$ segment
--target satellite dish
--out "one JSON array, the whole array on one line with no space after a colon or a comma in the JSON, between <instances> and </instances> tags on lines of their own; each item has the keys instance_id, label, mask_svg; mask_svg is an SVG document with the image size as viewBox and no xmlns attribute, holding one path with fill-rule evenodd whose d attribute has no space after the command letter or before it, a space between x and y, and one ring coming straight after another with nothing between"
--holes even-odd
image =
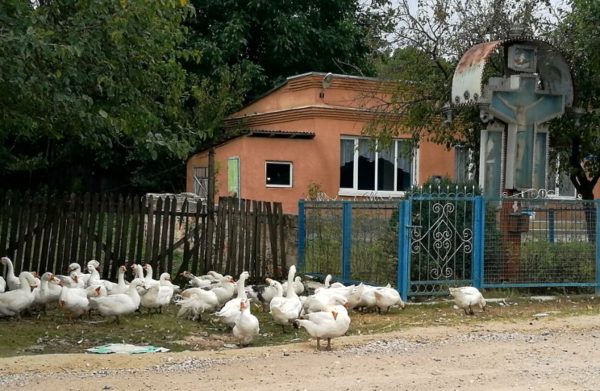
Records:
<instances>
[{"instance_id":1,"label":"satellite dish","mask_svg":"<svg viewBox=\"0 0 600 391\"><path fill-rule=\"evenodd\" d=\"M324 89L329 88L332 82L333 78L333 74L330 72L323 77L322 82L322 88Z\"/></svg>"}]
</instances>

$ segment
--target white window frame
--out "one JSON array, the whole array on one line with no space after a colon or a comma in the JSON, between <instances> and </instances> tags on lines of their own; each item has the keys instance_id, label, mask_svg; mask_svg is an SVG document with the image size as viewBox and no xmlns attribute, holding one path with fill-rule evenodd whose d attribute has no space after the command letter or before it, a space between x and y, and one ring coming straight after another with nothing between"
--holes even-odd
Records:
<instances>
[{"instance_id":1,"label":"white window frame","mask_svg":"<svg viewBox=\"0 0 600 391\"><path fill-rule=\"evenodd\" d=\"M289 188L293 187L293 162L289 161L285 161L267 160L265 163L264 175L265 181L265 186L269 188ZM289 166L289 173L290 181L289 185L287 185L271 184L267 183L267 168L268 164L272 164L287 165Z\"/></svg>"},{"instance_id":2,"label":"white window frame","mask_svg":"<svg viewBox=\"0 0 600 391\"><path fill-rule=\"evenodd\" d=\"M378 187L378 176L375 174L374 183L375 190L361 190L357 189L358 183L358 166L359 150L358 146L359 140L371 140L370 138L357 136L341 136L339 140L354 140L353 188L339 188L338 193L339 196L378 197L401 197L405 195L407 191L376 190ZM412 149L412 157L410 162L411 170L411 176L410 181L412 186L417 185L418 171L418 163L419 151L418 147ZM398 159L400 153L399 148L399 142L407 142L409 139L404 138L393 139L394 145L394 172L396 173L397 169ZM379 160L378 157L379 152L376 143L375 154L375 173L377 173ZM397 175L394 175L394 189L397 189Z\"/></svg>"}]
</instances>

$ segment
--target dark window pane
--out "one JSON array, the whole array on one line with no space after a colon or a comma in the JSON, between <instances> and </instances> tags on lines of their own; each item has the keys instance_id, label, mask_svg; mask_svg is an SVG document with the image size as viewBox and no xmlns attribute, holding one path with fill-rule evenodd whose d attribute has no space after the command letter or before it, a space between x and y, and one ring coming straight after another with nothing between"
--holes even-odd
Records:
<instances>
[{"instance_id":1,"label":"dark window pane","mask_svg":"<svg viewBox=\"0 0 600 391\"><path fill-rule=\"evenodd\" d=\"M291 185L291 176L290 169L291 167L289 163L267 163L266 170L266 185L280 185L287 186Z\"/></svg>"},{"instance_id":2,"label":"dark window pane","mask_svg":"<svg viewBox=\"0 0 600 391\"><path fill-rule=\"evenodd\" d=\"M397 191L405 191L410 190L412 182L412 150L410 150L410 144L406 141L397 141L398 145L397 176Z\"/></svg>"},{"instance_id":3,"label":"dark window pane","mask_svg":"<svg viewBox=\"0 0 600 391\"><path fill-rule=\"evenodd\" d=\"M388 149L379 152L378 157L378 190L390 191L394 191L394 148L392 144L392 147Z\"/></svg>"},{"instance_id":4,"label":"dark window pane","mask_svg":"<svg viewBox=\"0 0 600 391\"><path fill-rule=\"evenodd\" d=\"M375 190L375 152L373 149L373 144L365 139L360 139L359 142L358 174L358 190Z\"/></svg>"},{"instance_id":5,"label":"dark window pane","mask_svg":"<svg viewBox=\"0 0 600 391\"><path fill-rule=\"evenodd\" d=\"M340 143L340 188L353 188L354 156L354 140L348 140L342 139Z\"/></svg>"}]
</instances>

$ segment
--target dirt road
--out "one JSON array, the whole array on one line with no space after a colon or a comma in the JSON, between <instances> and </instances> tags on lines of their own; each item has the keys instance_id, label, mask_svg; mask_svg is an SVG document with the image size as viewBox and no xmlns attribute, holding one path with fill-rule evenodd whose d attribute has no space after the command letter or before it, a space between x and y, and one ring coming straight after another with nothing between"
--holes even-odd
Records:
<instances>
[{"instance_id":1,"label":"dirt road","mask_svg":"<svg viewBox=\"0 0 600 391\"><path fill-rule=\"evenodd\" d=\"M557 318L550 316L505 323L492 321L473 325L416 327L390 334L346 337L334 340L332 352L316 351L314 341L281 346L210 351L132 355L101 355L83 354L24 356L0 359L0 386L4 390L38 387L48 390L253 390L266 388L274 390L580 390L596 390L600 388L600 315Z\"/></svg>"}]
</instances>

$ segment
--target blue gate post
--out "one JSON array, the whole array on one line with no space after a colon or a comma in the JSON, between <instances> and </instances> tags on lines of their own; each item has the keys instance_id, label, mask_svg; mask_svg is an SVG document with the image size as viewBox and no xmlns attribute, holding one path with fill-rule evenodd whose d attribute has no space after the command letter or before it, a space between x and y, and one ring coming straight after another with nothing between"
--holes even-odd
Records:
<instances>
[{"instance_id":1,"label":"blue gate post","mask_svg":"<svg viewBox=\"0 0 600 391\"><path fill-rule=\"evenodd\" d=\"M596 256L596 284L595 291L596 295L600 295L600 199L595 200L596 208L596 238L595 242Z\"/></svg>"},{"instance_id":2,"label":"blue gate post","mask_svg":"<svg viewBox=\"0 0 600 391\"><path fill-rule=\"evenodd\" d=\"M350 202L344 200L343 204L342 227L342 271L342 280L347 283L350 279L351 267L350 263L351 255L351 244L352 222L352 206Z\"/></svg>"},{"instance_id":3,"label":"blue gate post","mask_svg":"<svg viewBox=\"0 0 600 391\"><path fill-rule=\"evenodd\" d=\"M297 266L298 270L304 271L305 255L305 207L304 200L299 200L298 205L298 210L297 233Z\"/></svg>"},{"instance_id":4,"label":"blue gate post","mask_svg":"<svg viewBox=\"0 0 600 391\"><path fill-rule=\"evenodd\" d=\"M471 272L472 270L472 285L477 288L482 288L483 276L484 242L485 222L485 203L482 196L475 196L473 204L473 240L472 263Z\"/></svg>"},{"instance_id":5,"label":"blue gate post","mask_svg":"<svg viewBox=\"0 0 600 391\"><path fill-rule=\"evenodd\" d=\"M408 290L410 278L409 268L410 256L410 248L408 231L411 224L411 200L403 200L399 202L398 225L397 252L398 265L397 266L397 284L398 290L403 300L407 301Z\"/></svg>"},{"instance_id":6,"label":"blue gate post","mask_svg":"<svg viewBox=\"0 0 600 391\"><path fill-rule=\"evenodd\" d=\"M554 243L554 239L555 237L554 233L555 229L555 218L554 209L548 209L548 242L553 243Z\"/></svg>"}]
</instances>

